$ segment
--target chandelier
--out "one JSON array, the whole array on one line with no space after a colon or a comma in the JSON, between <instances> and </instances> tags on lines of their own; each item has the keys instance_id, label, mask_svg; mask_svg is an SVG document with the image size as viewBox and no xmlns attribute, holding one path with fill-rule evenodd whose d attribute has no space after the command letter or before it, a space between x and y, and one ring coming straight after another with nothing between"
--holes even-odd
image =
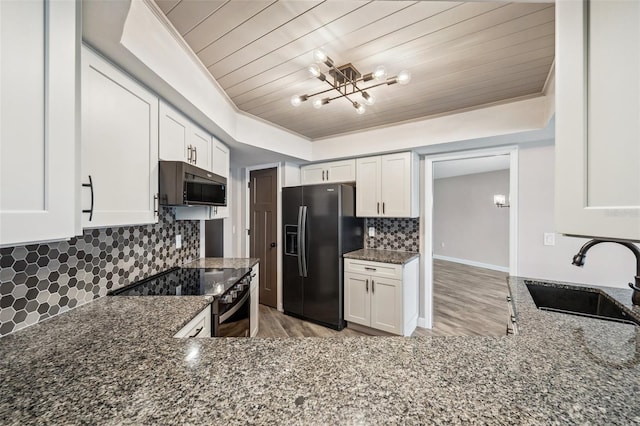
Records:
<instances>
[{"instance_id":1,"label":"chandelier","mask_svg":"<svg viewBox=\"0 0 640 426\"><path fill-rule=\"evenodd\" d=\"M311 75L328 84L331 88L310 94L294 95L291 99L291 104L296 107L313 97L325 94L328 96L315 98L312 103L315 108L320 108L334 100L343 98L350 102L359 115L366 111L364 104L373 105L376 99L368 90L383 85L401 84L405 85L412 79L409 71L403 70L395 76L388 77L385 67L381 65L375 68L373 72L362 74L350 63L336 67L333 60L321 49L314 51L313 55L316 63L309 65L308 70ZM324 64L328 69L329 78L320 68L319 63ZM377 82L365 87L360 87L359 84L369 82L373 80ZM339 95L335 95L334 91L338 91Z\"/></svg>"}]
</instances>

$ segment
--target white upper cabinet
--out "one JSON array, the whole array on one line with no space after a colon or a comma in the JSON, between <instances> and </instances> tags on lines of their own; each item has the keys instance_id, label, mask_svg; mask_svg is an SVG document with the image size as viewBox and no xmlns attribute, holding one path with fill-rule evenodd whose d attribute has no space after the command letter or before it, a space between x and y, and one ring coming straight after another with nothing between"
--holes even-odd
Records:
<instances>
[{"instance_id":1,"label":"white upper cabinet","mask_svg":"<svg viewBox=\"0 0 640 426\"><path fill-rule=\"evenodd\" d=\"M350 160L346 160L315 164L303 166L300 169L302 185L309 185L327 183L352 182L356 180L356 160L352 159Z\"/></svg>"},{"instance_id":2,"label":"white upper cabinet","mask_svg":"<svg viewBox=\"0 0 640 426\"><path fill-rule=\"evenodd\" d=\"M1 96L0 121L0 246L8 246L52 240L67 239L80 232L79 217L76 213L79 193L77 185L78 164L77 157L79 138L76 129L79 118L79 87L80 45L79 4L74 1L0 1L0 90Z\"/></svg>"},{"instance_id":3,"label":"white upper cabinet","mask_svg":"<svg viewBox=\"0 0 640 426\"><path fill-rule=\"evenodd\" d=\"M164 102L160 102L159 112L160 118L160 127L159 136L160 140L159 153L160 160L177 161L184 161L206 170L211 170L212 140L210 135L196 125L187 117Z\"/></svg>"},{"instance_id":4,"label":"white upper cabinet","mask_svg":"<svg viewBox=\"0 0 640 426\"><path fill-rule=\"evenodd\" d=\"M213 137L212 154L212 167L211 171L216 174L225 177L229 177L230 161L230 157L229 148L221 142L214 138Z\"/></svg>"},{"instance_id":5,"label":"white upper cabinet","mask_svg":"<svg viewBox=\"0 0 640 426\"><path fill-rule=\"evenodd\" d=\"M357 160L356 175L356 212L358 217L415 217L419 216L418 193L418 182L419 166L417 154L409 152L362 158Z\"/></svg>"},{"instance_id":6,"label":"white upper cabinet","mask_svg":"<svg viewBox=\"0 0 640 426\"><path fill-rule=\"evenodd\" d=\"M157 222L158 164L158 98L88 48L82 48L82 186L82 227L102 227L153 223Z\"/></svg>"},{"instance_id":7,"label":"white upper cabinet","mask_svg":"<svg viewBox=\"0 0 640 426\"><path fill-rule=\"evenodd\" d=\"M556 199L556 227L558 232L573 235L640 240L640 1L588 1L556 2Z\"/></svg>"}]
</instances>

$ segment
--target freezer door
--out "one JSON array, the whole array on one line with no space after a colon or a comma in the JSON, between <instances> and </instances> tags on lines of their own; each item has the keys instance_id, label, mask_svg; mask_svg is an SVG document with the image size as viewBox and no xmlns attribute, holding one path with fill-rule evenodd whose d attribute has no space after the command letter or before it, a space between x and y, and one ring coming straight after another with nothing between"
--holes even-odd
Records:
<instances>
[{"instance_id":1,"label":"freezer door","mask_svg":"<svg viewBox=\"0 0 640 426\"><path fill-rule=\"evenodd\" d=\"M285 250L282 255L283 277L283 285L282 289L283 305L284 312L300 316L303 315L303 279L301 271L301 251L298 244L299 238L298 234L300 227L298 226L302 204L302 187L287 187L283 188L282 201L282 206L283 236L283 242L287 239L286 230L295 230L296 234L295 238L296 252L288 255Z\"/></svg>"},{"instance_id":2,"label":"freezer door","mask_svg":"<svg viewBox=\"0 0 640 426\"><path fill-rule=\"evenodd\" d=\"M303 316L312 320L331 325L338 328L343 328L342 284L342 260L340 256L339 216L340 208L340 185L317 185L303 187L303 205L307 207L306 214L306 221L303 225L306 229L305 261L306 275L304 279L303 306Z\"/></svg>"}]
</instances>

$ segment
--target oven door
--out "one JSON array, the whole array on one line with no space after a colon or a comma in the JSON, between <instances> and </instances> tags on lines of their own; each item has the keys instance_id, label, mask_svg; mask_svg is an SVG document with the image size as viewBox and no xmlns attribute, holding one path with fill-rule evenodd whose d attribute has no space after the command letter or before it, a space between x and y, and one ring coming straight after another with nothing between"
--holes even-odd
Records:
<instances>
[{"instance_id":1,"label":"oven door","mask_svg":"<svg viewBox=\"0 0 640 426\"><path fill-rule=\"evenodd\" d=\"M234 305L220 315L214 315L214 326L212 332L213 337L250 337L250 294L248 286L246 290L238 299L234 301Z\"/></svg>"}]
</instances>

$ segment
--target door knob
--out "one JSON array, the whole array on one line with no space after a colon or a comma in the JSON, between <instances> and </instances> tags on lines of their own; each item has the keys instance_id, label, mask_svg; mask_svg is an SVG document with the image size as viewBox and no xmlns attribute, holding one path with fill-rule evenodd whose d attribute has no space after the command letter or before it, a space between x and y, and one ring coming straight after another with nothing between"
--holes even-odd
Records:
<instances>
[{"instance_id":1,"label":"door knob","mask_svg":"<svg viewBox=\"0 0 640 426\"><path fill-rule=\"evenodd\" d=\"M270 245L271 248L276 247L276 243L274 242L273 241Z\"/></svg>"}]
</instances>

